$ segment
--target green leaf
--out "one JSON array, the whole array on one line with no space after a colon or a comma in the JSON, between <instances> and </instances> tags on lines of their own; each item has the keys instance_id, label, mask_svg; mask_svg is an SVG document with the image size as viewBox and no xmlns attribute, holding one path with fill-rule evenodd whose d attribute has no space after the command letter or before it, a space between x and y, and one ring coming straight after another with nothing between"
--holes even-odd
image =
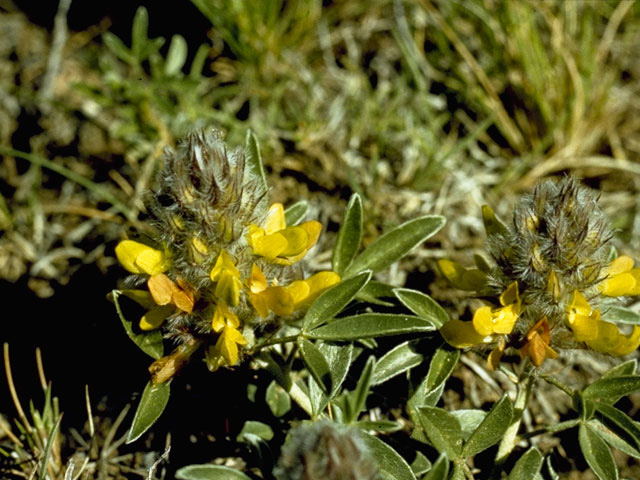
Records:
<instances>
[{"instance_id":1,"label":"green leaf","mask_svg":"<svg viewBox=\"0 0 640 480\"><path fill-rule=\"evenodd\" d=\"M305 200L301 200L291 205L284 211L285 217L285 222L287 226L293 226L299 224L305 217L307 213L308 207L308 202Z\"/></svg>"},{"instance_id":2,"label":"green leaf","mask_svg":"<svg viewBox=\"0 0 640 480\"><path fill-rule=\"evenodd\" d=\"M461 354L459 349L456 349L444 343L442 346L438 348L432 358L426 380L426 386L428 390L430 390L446 381L453 371L459 360Z\"/></svg>"},{"instance_id":3,"label":"green leaf","mask_svg":"<svg viewBox=\"0 0 640 480\"><path fill-rule=\"evenodd\" d=\"M205 464L203 465L192 465L184 467L178 470L175 475L176 479L181 480L251 480L250 477L239 471L228 467Z\"/></svg>"},{"instance_id":4,"label":"green leaf","mask_svg":"<svg viewBox=\"0 0 640 480\"><path fill-rule=\"evenodd\" d=\"M330 340L356 340L360 339L396 335L410 333L433 331L435 328L431 322L413 316L392 314L369 313L348 317L340 318L327 325L315 329L307 333L308 337Z\"/></svg>"},{"instance_id":5,"label":"green leaf","mask_svg":"<svg viewBox=\"0 0 640 480\"><path fill-rule=\"evenodd\" d=\"M597 380L585 388L582 395L585 400L592 400L612 404L616 402L622 397L640 390L640 376L634 375L626 375L628 376L604 377Z\"/></svg>"},{"instance_id":6,"label":"green leaf","mask_svg":"<svg viewBox=\"0 0 640 480\"><path fill-rule=\"evenodd\" d=\"M132 46L131 50L134 57L140 63L145 59L144 54L148 40L148 11L144 6L140 6L136 11L133 22L132 31Z\"/></svg>"},{"instance_id":7,"label":"green leaf","mask_svg":"<svg viewBox=\"0 0 640 480\"><path fill-rule=\"evenodd\" d=\"M267 388L265 398L267 404L275 417L280 417L286 414L291 408L291 401L289 395L274 379Z\"/></svg>"},{"instance_id":8,"label":"green leaf","mask_svg":"<svg viewBox=\"0 0 640 480\"><path fill-rule=\"evenodd\" d=\"M331 319L343 309L370 280L372 273L371 271L364 271L357 275L343 281L324 292L316 299L308 310L303 319L303 331L309 331L326 322Z\"/></svg>"},{"instance_id":9,"label":"green leaf","mask_svg":"<svg viewBox=\"0 0 640 480\"><path fill-rule=\"evenodd\" d=\"M348 423L355 421L359 413L365 409L366 405L366 401L369 393L373 371L375 367L375 357L370 356L367 360L354 391L349 396L349 400L351 407L351 418L348 419Z\"/></svg>"},{"instance_id":10,"label":"green leaf","mask_svg":"<svg viewBox=\"0 0 640 480\"><path fill-rule=\"evenodd\" d=\"M488 413L487 411L476 409L460 409L449 412L456 417L460 424L463 438L466 441L478 427L486 417Z\"/></svg>"},{"instance_id":11,"label":"green leaf","mask_svg":"<svg viewBox=\"0 0 640 480\"><path fill-rule=\"evenodd\" d=\"M126 444L132 443L145 433L157 420L164 410L168 402L170 393L170 382L153 385L149 380L144 390L130 429L127 435Z\"/></svg>"},{"instance_id":12,"label":"green leaf","mask_svg":"<svg viewBox=\"0 0 640 480\"><path fill-rule=\"evenodd\" d=\"M450 463L445 453L441 453L439 457L433 465L432 469L428 473L422 480L442 480L447 478L449 474Z\"/></svg>"},{"instance_id":13,"label":"green leaf","mask_svg":"<svg viewBox=\"0 0 640 480\"><path fill-rule=\"evenodd\" d=\"M449 320L449 316L437 302L427 295L418 291L402 288L397 288L393 290L396 297L409 309L414 313L421 318L432 321L437 329Z\"/></svg>"},{"instance_id":14,"label":"green leaf","mask_svg":"<svg viewBox=\"0 0 640 480\"><path fill-rule=\"evenodd\" d=\"M332 257L332 269L341 275L351 264L360 246L362 237L363 225L363 210L361 198L356 192L351 197L347 206L341 227L338 234Z\"/></svg>"},{"instance_id":15,"label":"green leaf","mask_svg":"<svg viewBox=\"0 0 640 480\"><path fill-rule=\"evenodd\" d=\"M459 458L462 448L463 441L461 427L458 421L454 416L442 409L434 407L418 407L418 416L426 435L429 439L431 443L440 453L444 453L451 459Z\"/></svg>"},{"instance_id":16,"label":"green leaf","mask_svg":"<svg viewBox=\"0 0 640 480\"><path fill-rule=\"evenodd\" d=\"M162 333L159 329L144 333L135 333L130 322L125 319L120 306L118 297L122 294L119 290L113 290L111 293L111 299L113 300L117 313L126 332L129 337L142 351L156 360L162 357L164 353L164 349Z\"/></svg>"},{"instance_id":17,"label":"green leaf","mask_svg":"<svg viewBox=\"0 0 640 480\"><path fill-rule=\"evenodd\" d=\"M615 366L603 374L601 378L611 378L625 376L634 376L636 372L637 368L637 359L632 359Z\"/></svg>"},{"instance_id":18,"label":"green leaf","mask_svg":"<svg viewBox=\"0 0 640 480\"><path fill-rule=\"evenodd\" d=\"M310 341L302 337L298 337L297 343L304 361L313 377L326 394L330 393L332 389L332 380L329 366L321 351Z\"/></svg>"},{"instance_id":19,"label":"green leaf","mask_svg":"<svg viewBox=\"0 0 640 480\"><path fill-rule=\"evenodd\" d=\"M416 457L410 465L412 471L416 476L421 475L429 471L433 468L432 464L426 456L419 451L416 451ZM446 478L445 476L441 478Z\"/></svg>"},{"instance_id":20,"label":"green leaf","mask_svg":"<svg viewBox=\"0 0 640 480\"><path fill-rule=\"evenodd\" d=\"M446 224L443 216L424 216L407 222L382 235L362 252L344 272L344 277L350 277L362 271L369 269L375 273L386 268L409 253L409 252L439 231Z\"/></svg>"},{"instance_id":21,"label":"green leaf","mask_svg":"<svg viewBox=\"0 0 640 480\"><path fill-rule=\"evenodd\" d=\"M249 421L251 420L245 422L241 431L236 437L236 441L251 444L255 444L257 439L268 441L272 439L274 435L274 433L270 426L258 421Z\"/></svg>"},{"instance_id":22,"label":"green leaf","mask_svg":"<svg viewBox=\"0 0 640 480\"><path fill-rule=\"evenodd\" d=\"M328 363L332 377L332 389L330 397L334 398L339 391L346 377L353 358L353 353L354 351L353 344L341 345L333 345L324 343L318 346Z\"/></svg>"},{"instance_id":23,"label":"green leaf","mask_svg":"<svg viewBox=\"0 0 640 480\"><path fill-rule=\"evenodd\" d=\"M471 457L487 449L499 441L503 436L510 424L513 413L513 406L509 397L505 394L496 404L464 445L462 452L462 457Z\"/></svg>"},{"instance_id":24,"label":"green leaf","mask_svg":"<svg viewBox=\"0 0 640 480\"><path fill-rule=\"evenodd\" d=\"M633 444L637 443L633 439L624 434L625 439L618 433L625 433L623 432L615 432L598 420L592 419L587 422L598 434L602 438L611 446L632 457L640 460L640 451Z\"/></svg>"},{"instance_id":25,"label":"green leaf","mask_svg":"<svg viewBox=\"0 0 640 480\"><path fill-rule=\"evenodd\" d=\"M415 342L407 341L397 346L388 352L377 361L372 380L372 385L377 385L382 383L397 375L407 371L423 362L424 356L415 352Z\"/></svg>"},{"instance_id":26,"label":"green leaf","mask_svg":"<svg viewBox=\"0 0 640 480\"><path fill-rule=\"evenodd\" d=\"M169 48L164 67L164 73L168 76L174 76L179 74L185 63L187 56L187 44L185 39L180 35L175 34L172 38Z\"/></svg>"},{"instance_id":27,"label":"green leaf","mask_svg":"<svg viewBox=\"0 0 640 480\"><path fill-rule=\"evenodd\" d=\"M640 448L640 429L636 423L628 416L625 413L610 405L601 403L595 403L596 410L604 417L626 433L632 440L635 444L635 448Z\"/></svg>"},{"instance_id":28,"label":"green leaf","mask_svg":"<svg viewBox=\"0 0 640 480\"><path fill-rule=\"evenodd\" d=\"M613 306L608 308L606 314L602 316L604 320L615 323L627 324L634 325L640 325L640 314L628 308L617 306Z\"/></svg>"},{"instance_id":29,"label":"green leaf","mask_svg":"<svg viewBox=\"0 0 640 480\"><path fill-rule=\"evenodd\" d=\"M531 447L520 457L511 471L508 478L510 480L533 480L540 471L543 461L543 456L537 448Z\"/></svg>"},{"instance_id":30,"label":"green leaf","mask_svg":"<svg viewBox=\"0 0 640 480\"><path fill-rule=\"evenodd\" d=\"M382 474L394 480L415 480L415 477L408 464L394 449L378 438L364 433L361 437L372 455L377 461Z\"/></svg>"},{"instance_id":31,"label":"green leaf","mask_svg":"<svg viewBox=\"0 0 640 480\"><path fill-rule=\"evenodd\" d=\"M356 298L361 301L383 306L394 306L394 304L388 301L382 300L382 298L393 298L394 296L393 291L394 287L384 283L372 280L368 282L362 290L358 294Z\"/></svg>"},{"instance_id":32,"label":"green leaf","mask_svg":"<svg viewBox=\"0 0 640 480\"><path fill-rule=\"evenodd\" d=\"M600 437L596 430L592 429L588 423L581 423L579 430L579 442L581 450L587 462L593 471L600 480L618 480L618 471L611 452L604 440Z\"/></svg>"},{"instance_id":33,"label":"green leaf","mask_svg":"<svg viewBox=\"0 0 640 480\"><path fill-rule=\"evenodd\" d=\"M560 478L558 474L555 470L552 464L550 455L548 456L545 463L546 463L548 473L551 480L560 480Z\"/></svg>"},{"instance_id":34,"label":"green leaf","mask_svg":"<svg viewBox=\"0 0 640 480\"><path fill-rule=\"evenodd\" d=\"M258 193L264 194L268 191L268 187L258 140L255 135L251 130L248 130L245 141L246 173L251 177L244 180L248 182L257 178L258 182ZM262 201L266 203L266 198Z\"/></svg>"},{"instance_id":35,"label":"green leaf","mask_svg":"<svg viewBox=\"0 0 640 480\"><path fill-rule=\"evenodd\" d=\"M48 437L47 441L42 457L41 461L39 462L38 469L39 470L38 477L39 480L45 480L47 477L47 466L48 466L52 448L57 438L58 432L62 418L63 417L59 415L53 427L49 433L48 431Z\"/></svg>"}]
</instances>

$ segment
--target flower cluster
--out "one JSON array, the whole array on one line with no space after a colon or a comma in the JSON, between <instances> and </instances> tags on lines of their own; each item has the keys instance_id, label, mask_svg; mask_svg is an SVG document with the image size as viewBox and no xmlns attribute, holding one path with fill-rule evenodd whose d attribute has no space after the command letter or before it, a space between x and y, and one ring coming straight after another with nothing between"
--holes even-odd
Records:
<instances>
[{"instance_id":1,"label":"flower cluster","mask_svg":"<svg viewBox=\"0 0 640 480\"><path fill-rule=\"evenodd\" d=\"M440 260L439 265L442 273L453 286L473 292L494 306L483 306L474 311L472 321L450 320L440 328L441 335L452 347L463 348L482 345L491 349L488 359L489 366L495 369L506 347L518 348L522 357L529 357L534 365L540 366L546 358L557 358L557 348L572 348L584 346L605 354L621 356L631 353L640 346L640 327L636 325L626 334L607 318L608 311L615 303L614 298L640 294L640 268L634 268L633 258L622 256L612 259L611 229L597 202L597 195L570 176L560 180L548 180L537 185L532 194L525 195L515 207L512 225L508 227L499 221L487 205L482 210L492 264L478 256L476 268L467 269L450 260Z\"/></svg>"},{"instance_id":2,"label":"flower cluster","mask_svg":"<svg viewBox=\"0 0 640 480\"><path fill-rule=\"evenodd\" d=\"M287 225L283 205L277 202L269 207L265 200L267 193L262 177L246 164L246 154L240 149L228 152L219 132L192 132L175 151L167 151L165 166L160 175L157 188L149 198L148 205L153 229L148 241L123 240L116 246L116 256L124 268L136 276L128 281L135 286L122 292L148 310L139 321L139 328L144 331L161 328L165 337L177 341L178 347L174 353L157 361L151 368L156 383L168 380L184 360L182 356L204 346L206 362L210 370L237 364L244 349L250 348L262 331L268 319L287 316L308 306L321 292L340 281L339 275L330 271L320 272L308 278L301 278L302 270L297 264L317 242L322 227L318 221L310 221L295 225Z\"/></svg>"}]
</instances>

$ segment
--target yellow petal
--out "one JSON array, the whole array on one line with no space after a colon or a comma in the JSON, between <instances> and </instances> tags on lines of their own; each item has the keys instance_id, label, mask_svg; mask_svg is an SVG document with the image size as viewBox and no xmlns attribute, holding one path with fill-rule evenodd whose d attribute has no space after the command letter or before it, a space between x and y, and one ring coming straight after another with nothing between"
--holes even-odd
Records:
<instances>
[{"instance_id":1,"label":"yellow petal","mask_svg":"<svg viewBox=\"0 0 640 480\"><path fill-rule=\"evenodd\" d=\"M130 298L146 309L151 309L157 306L150 293L151 292L144 290L128 289L126 290L122 290L121 293L129 298Z\"/></svg>"},{"instance_id":2,"label":"yellow petal","mask_svg":"<svg viewBox=\"0 0 640 480\"><path fill-rule=\"evenodd\" d=\"M620 273L624 273L630 271L634 265L634 261L630 256L622 255L613 260L610 265L606 269L607 275L612 276Z\"/></svg>"},{"instance_id":3,"label":"yellow petal","mask_svg":"<svg viewBox=\"0 0 640 480\"><path fill-rule=\"evenodd\" d=\"M473 317L472 324L475 330L480 336L484 337L490 335L494 332L493 327L493 315L490 306L485 306L476 310Z\"/></svg>"},{"instance_id":4,"label":"yellow petal","mask_svg":"<svg viewBox=\"0 0 640 480\"><path fill-rule=\"evenodd\" d=\"M474 291L481 290L486 284L486 274L478 269L466 269L456 262L446 259L442 259L438 261L438 265L442 273L451 285L462 290Z\"/></svg>"},{"instance_id":5,"label":"yellow petal","mask_svg":"<svg viewBox=\"0 0 640 480\"><path fill-rule=\"evenodd\" d=\"M310 285L307 281L303 280L299 280L293 282L285 287L291 295L295 310L301 303L307 299L311 291Z\"/></svg>"},{"instance_id":6,"label":"yellow petal","mask_svg":"<svg viewBox=\"0 0 640 480\"><path fill-rule=\"evenodd\" d=\"M224 271L228 271L229 273L238 277L240 275L231 257L225 250L221 250L221 251L211 272L210 277L213 282L217 281Z\"/></svg>"},{"instance_id":7,"label":"yellow petal","mask_svg":"<svg viewBox=\"0 0 640 480\"><path fill-rule=\"evenodd\" d=\"M236 329L229 327L225 327L216 344L216 347L220 353L227 361L229 365L235 365L238 360L238 344L244 345L248 344L245 338Z\"/></svg>"},{"instance_id":8,"label":"yellow petal","mask_svg":"<svg viewBox=\"0 0 640 480\"><path fill-rule=\"evenodd\" d=\"M597 351L604 353L610 353L616 349L622 342L623 337L616 326L611 323L603 321L598 321L597 324L598 331L597 336L594 340L586 341L587 345Z\"/></svg>"},{"instance_id":9,"label":"yellow petal","mask_svg":"<svg viewBox=\"0 0 640 480\"><path fill-rule=\"evenodd\" d=\"M502 334L509 334L513 329L518 317L517 309L517 305L511 305L499 309L492 313L493 333Z\"/></svg>"},{"instance_id":10,"label":"yellow petal","mask_svg":"<svg viewBox=\"0 0 640 480\"><path fill-rule=\"evenodd\" d=\"M513 281L501 295L499 300L502 306L505 306L518 303L520 302L518 287L517 281Z\"/></svg>"},{"instance_id":11,"label":"yellow petal","mask_svg":"<svg viewBox=\"0 0 640 480\"><path fill-rule=\"evenodd\" d=\"M494 371L496 370L503 355L506 345L506 341L505 343L504 337L500 337L498 344L490 353L487 359L487 366L490 371Z\"/></svg>"},{"instance_id":12,"label":"yellow petal","mask_svg":"<svg viewBox=\"0 0 640 480\"><path fill-rule=\"evenodd\" d=\"M507 230L506 226L498 219L492 209L487 205L483 205L481 208L482 212L483 220L485 228L487 235L502 234L506 234Z\"/></svg>"},{"instance_id":13,"label":"yellow petal","mask_svg":"<svg viewBox=\"0 0 640 480\"><path fill-rule=\"evenodd\" d=\"M598 335L598 323L588 316L576 314L569 317L570 327L574 334L577 341L582 342L587 342L595 340Z\"/></svg>"},{"instance_id":14,"label":"yellow petal","mask_svg":"<svg viewBox=\"0 0 640 480\"><path fill-rule=\"evenodd\" d=\"M330 271L322 271L324 272L319 272L313 275L304 281L309 287L309 291L304 298L294 299L295 305L295 309L302 308L306 308L312 304L319 295L332 286L337 284L341 281L341 277L336 272Z\"/></svg>"},{"instance_id":15,"label":"yellow petal","mask_svg":"<svg viewBox=\"0 0 640 480\"><path fill-rule=\"evenodd\" d=\"M286 224L284 212L284 208L282 203L273 203L269 208L263 227L266 234L271 234L278 231L286 228Z\"/></svg>"},{"instance_id":16,"label":"yellow petal","mask_svg":"<svg viewBox=\"0 0 640 480\"><path fill-rule=\"evenodd\" d=\"M140 329L144 331L148 331L153 330L161 326L164 321L174 310L172 306L160 306L152 309L147 312L141 319L139 325Z\"/></svg>"},{"instance_id":17,"label":"yellow petal","mask_svg":"<svg viewBox=\"0 0 640 480\"><path fill-rule=\"evenodd\" d=\"M262 256L269 260L273 260L284 252L287 248L289 244L287 238L279 232L255 238L253 242L253 250L255 255Z\"/></svg>"},{"instance_id":18,"label":"yellow petal","mask_svg":"<svg viewBox=\"0 0 640 480\"><path fill-rule=\"evenodd\" d=\"M251 304L254 308L259 316L265 319L269 315L269 311L267 303L267 299L265 297L262 293L255 293L249 292L248 297Z\"/></svg>"},{"instance_id":19,"label":"yellow petal","mask_svg":"<svg viewBox=\"0 0 640 480\"><path fill-rule=\"evenodd\" d=\"M617 356L622 356L627 355L631 353L637 349L640 345L640 327L636 325L633 329L632 333L627 337L622 335L622 339L618 346L612 351L610 353Z\"/></svg>"},{"instance_id":20,"label":"yellow petal","mask_svg":"<svg viewBox=\"0 0 640 480\"><path fill-rule=\"evenodd\" d=\"M267 280L264 274L260 268L255 264L252 265L251 275L248 282L248 286L249 290L253 293L258 293L264 291L268 286Z\"/></svg>"},{"instance_id":21,"label":"yellow petal","mask_svg":"<svg viewBox=\"0 0 640 480\"><path fill-rule=\"evenodd\" d=\"M286 248L280 252L275 256L285 256L287 257L297 255L307 249L309 235L306 230L298 226L299 227L289 227L278 232L278 235L282 235L286 239L287 243Z\"/></svg>"},{"instance_id":22,"label":"yellow petal","mask_svg":"<svg viewBox=\"0 0 640 480\"><path fill-rule=\"evenodd\" d=\"M264 296L267 305L269 309L279 316L288 316L293 312L294 306L292 297L285 287L277 286L273 286L268 288L260 294Z\"/></svg>"},{"instance_id":23,"label":"yellow petal","mask_svg":"<svg viewBox=\"0 0 640 480\"><path fill-rule=\"evenodd\" d=\"M600 283L601 292L605 295L610 296L620 296L629 295L636 290L636 285L637 283L635 277L630 273L621 273L614 275L607 278Z\"/></svg>"},{"instance_id":24,"label":"yellow petal","mask_svg":"<svg viewBox=\"0 0 640 480\"><path fill-rule=\"evenodd\" d=\"M149 275L154 275L165 271L167 267L164 254L160 251L138 242L130 240L124 240L117 245L115 250L116 256L125 269L132 273L139 274L145 273Z\"/></svg>"},{"instance_id":25,"label":"yellow petal","mask_svg":"<svg viewBox=\"0 0 640 480\"><path fill-rule=\"evenodd\" d=\"M322 224L317 221L307 221L298 226L306 231L308 235L306 250L308 250L316 244L321 232L322 228Z\"/></svg>"},{"instance_id":26,"label":"yellow petal","mask_svg":"<svg viewBox=\"0 0 640 480\"><path fill-rule=\"evenodd\" d=\"M466 322L456 319L452 319L445 323L439 330L444 340L450 345L456 348L466 348L485 343L486 337L479 334L474 328L472 322Z\"/></svg>"},{"instance_id":27,"label":"yellow petal","mask_svg":"<svg viewBox=\"0 0 640 480\"><path fill-rule=\"evenodd\" d=\"M215 291L216 297L223 300L232 306L236 306L239 304L240 294L242 287L242 283L239 277L227 271L225 271L218 280Z\"/></svg>"},{"instance_id":28,"label":"yellow petal","mask_svg":"<svg viewBox=\"0 0 640 480\"><path fill-rule=\"evenodd\" d=\"M591 307L590 305L580 291L574 289L574 295L571 303L569 309L570 313L572 312L576 314L588 317L591 313Z\"/></svg>"}]
</instances>

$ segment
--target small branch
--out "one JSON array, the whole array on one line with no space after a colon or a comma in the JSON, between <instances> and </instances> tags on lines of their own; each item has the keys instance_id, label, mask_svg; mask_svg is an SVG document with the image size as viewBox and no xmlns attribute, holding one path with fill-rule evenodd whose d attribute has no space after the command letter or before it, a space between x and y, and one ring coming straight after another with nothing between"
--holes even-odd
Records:
<instances>
[{"instance_id":1,"label":"small branch","mask_svg":"<svg viewBox=\"0 0 640 480\"><path fill-rule=\"evenodd\" d=\"M282 337L272 338L253 347L252 352L253 353L260 351L260 350L269 346L287 343L291 342L295 342L300 335L296 334L297 335L293 335Z\"/></svg>"},{"instance_id":2,"label":"small branch","mask_svg":"<svg viewBox=\"0 0 640 480\"><path fill-rule=\"evenodd\" d=\"M549 375L544 374L539 376L547 382L555 386L571 397L574 393L571 388L568 387Z\"/></svg>"},{"instance_id":3,"label":"small branch","mask_svg":"<svg viewBox=\"0 0 640 480\"><path fill-rule=\"evenodd\" d=\"M42 84L39 95L42 100L49 100L53 95L56 79L60 71L64 47L68 36L67 14L71 4L71 0L60 0L57 12L54 21L53 37L48 59L46 72Z\"/></svg>"},{"instance_id":4,"label":"small branch","mask_svg":"<svg viewBox=\"0 0 640 480\"><path fill-rule=\"evenodd\" d=\"M548 433L555 433L572 428L580 423L580 419L573 419L554 425L549 426L529 432L527 432L519 436L520 439L527 439L532 438L536 436Z\"/></svg>"}]
</instances>

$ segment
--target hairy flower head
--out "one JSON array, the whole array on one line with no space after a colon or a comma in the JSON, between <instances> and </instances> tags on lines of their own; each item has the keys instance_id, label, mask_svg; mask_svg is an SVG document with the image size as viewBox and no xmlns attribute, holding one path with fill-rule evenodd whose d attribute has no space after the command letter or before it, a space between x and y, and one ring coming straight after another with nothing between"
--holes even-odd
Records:
<instances>
[{"instance_id":1,"label":"hairy flower head","mask_svg":"<svg viewBox=\"0 0 640 480\"><path fill-rule=\"evenodd\" d=\"M635 326L627 334L606 318L608 310L618 300L614 297L640 294L640 269L634 268L634 261L626 255L611 259L611 244L612 232L607 219L598 205L596 193L580 185L572 176L559 180L547 180L537 185L532 193L522 197L515 207L512 221L508 226L502 223L488 206L482 208L491 263L478 259L476 269L469 269L448 260L440 261L440 269L451 284L465 290L472 290L492 304L476 308L471 323L453 319L441 328L444 339L457 348L481 345L494 346L488 362L494 367L505 348L513 347L539 367L546 358L555 358L559 348L584 346L606 354L619 356L629 354L640 345L640 326Z\"/></svg>"},{"instance_id":2,"label":"hairy flower head","mask_svg":"<svg viewBox=\"0 0 640 480\"><path fill-rule=\"evenodd\" d=\"M229 150L217 131L198 131L188 135L174 151L168 151L155 188L147 200L154 234L148 235L151 246L132 240L123 240L116 248L116 256L125 269L136 276L130 281L137 288L123 291L147 310L138 324L142 331L161 328L164 336L187 348L181 348L180 362L168 362L165 356L152 371L162 371L155 378L168 379L175 370L165 365L182 365L187 357L199 349L203 350L210 370L237 364L255 339L275 317L287 317L304 308L322 291L341 280L335 272L321 272L304 279L304 266L297 265L317 242L321 229L319 221L309 221L296 225L287 225L283 205L278 203L268 206L266 187L262 178L247 166L247 155L242 149Z\"/></svg>"}]
</instances>

